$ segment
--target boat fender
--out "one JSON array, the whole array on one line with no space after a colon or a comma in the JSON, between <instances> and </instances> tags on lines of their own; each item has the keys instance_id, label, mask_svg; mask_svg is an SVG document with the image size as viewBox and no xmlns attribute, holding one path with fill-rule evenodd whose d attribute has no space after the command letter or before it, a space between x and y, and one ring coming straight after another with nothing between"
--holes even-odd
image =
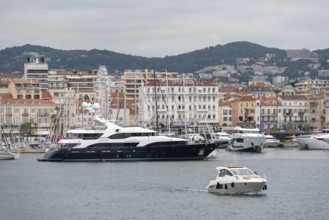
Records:
<instances>
[{"instance_id":1,"label":"boat fender","mask_svg":"<svg viewBox=\"0 0 329 220\"><path fill-rule=\"evenodd\" d=\"M225 185L225 189L228 189L228 187L226 183Z\"/></svg>"},{"instance_id":2,"label":"boat fender","mask_svg":"<svg viewBox=\"0 0 329 220\"><path fill-rule=\"evenodd\" d=\"M231 185L232 188L234 188L234 182L232 182Z\"/></svg>"},{"instance_id":3,"label":"boat fender","mask_svg":"<svg viewBox=\"0 0 329 220\"><path fill-rule=\"evenodd\" d=\"M263 188L263 190L267 190L267 185L264 185Z\"/></svg>"}]
</instances>

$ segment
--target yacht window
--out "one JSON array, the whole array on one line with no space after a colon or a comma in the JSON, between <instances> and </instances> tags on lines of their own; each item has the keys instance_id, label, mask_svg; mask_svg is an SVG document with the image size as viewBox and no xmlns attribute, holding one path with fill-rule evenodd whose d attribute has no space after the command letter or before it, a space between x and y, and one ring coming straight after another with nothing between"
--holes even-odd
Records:
<instances>
[{"instance_id":1,"label":"yacht window","mask_svg":"<svg viewBox=\"0 0 329 220\"><path fill-rule=\"evenodd\" d=\"M122 139L130 137L132 135L129 133L118 133L114 134L108 137L111 139Z\"/></svg>"},{"instance_id":2,"label":"yacht window","mask_svg":"<svg viewBox=\"0 0 329 220\"><path fill-rule=\"evenodd\" d=\"M222 177L225 176L225 170L220 170L218 176L218 177Z\"/></svg>"},{"instance_id":3,"label":"yacht window","mask_svg":"<svg viewBox=\"0 0 329 220\"><path fill-rule=\"evenodd\" d=\"M245 168L233 168L235 169L231 169L234 174L239 175L255 175L254 172L249 169Z\"/></svg>"},{"instance_id":4,"label":"yacht window","mask_svg":"<svg viewBox=\"0 0 329 220\"><path fill-rule=\"evenodd\" d=\"M236 142L241 143L245 142L244 141L244 139L242 138L236 138Z\"/></svg>"},{"instance_id":5,"label":"yacht window","mask_svg":"<svg viewBox=\"0 0 329 220\"><path fill-rule=\"evenodd\" d=\"M219 177L223 177L227 175L229 176L233 176L233 175L229 170L224 169L220 170L220 171L218 175Z\"/></svg>"}]
</instances>

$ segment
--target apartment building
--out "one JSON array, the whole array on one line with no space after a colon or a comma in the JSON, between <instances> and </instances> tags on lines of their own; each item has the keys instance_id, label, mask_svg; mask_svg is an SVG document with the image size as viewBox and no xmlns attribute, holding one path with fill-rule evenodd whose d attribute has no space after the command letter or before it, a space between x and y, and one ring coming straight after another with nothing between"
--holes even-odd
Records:
<instances>
[{"instance_id":1,"label":"apartment building","mask_svg":"<svg viewBox=\"0 0 329 220\"><path fill-rule=\"evenodd\" d=\"M36 56L26 58L28 59L26 63L24 63L24 79L30 79L36 81L38 81L40 85L40 89L44 91L46 91L48 88L48 65L45 61L45 58L43 57L39 57L38 55L34 55Z\"/></svg>"},{"instance_id":2,"label":"apartment building","mask_svg":"<svg viewBox=\"0 0 329 220\"><path fill-rule=\"evenodd\" d=\"M20 132L19 127L20 125L28 122L32 123L35 129L34 135L42 136L46 136L50 135L51 126L52 126L51 116L56 113L56 104L51 101L51 97L48 92L44 91L41 96L44 98L34 99L18 98L14 98L12 94L8 93L4 94L0 94L0 124L4 127L4 132L7 136L12 135L19 135Z\"/></svg>"},{"instance_id":3,"label":"apartment building","mask_svg":"<svg viewBox=\"0 0 329 220\"><path fill-rule=\"evenodd\" d=\"M231 127L232 125L232 101L220 101L219 108L219 126L223 126L221 127L227 126Z\"/></svg>"},{"instance_id":4,"label":"apartment building","mask_svg":"<svg viewBox=\"0 0 329 220\"><path fill-rule=\"evenodd\" d=\"M325 97L325 93L321 92L323 93L315 94L311 94L306 97L308 97L309 107L309 118L308 116L309 121L308 122L311 129L319 129L324 127L325 126L326 116Z\"/></svg>"},{"instance_id":5,"label":"apartment building","mask_svg":"<svg viewBox=\"0 0 329 220\"><path fill-rule=\"evenodd\" d=\"M164 83L165 82L179 81L180 77L178 72L159 71L155 71L146 69L144 70L128 70L124 71L123 75L124 87L124 93L126 96L127 100L138 100L139 94L139 88L143 85L154 82L155 81Z\"/></svg>"},{"instance_id":6,"label":"apartment building","mask_svg":"<svg viewBox=\"0 0 329 220\"><path fill-rule=\"evenodd\" d=\"M309 122L309 115L310 109L308 97L305 95L288 95L284 96L279 96L278 99L282 104L281 110L282 112L281 118L279 115L278 121L280 128L285 129L300 129L306 125L304 124Z\"/></svg>"},{"instance_id":7,"label":"apartment building","mask_svg":"<svg viewBox=\"0 0 329 220\"><path fill-rule=\"evenodd\" d=\"M311 89L316 89L321 90L327 88L329 88L329 80L326 80L315 79L311 80L304 80L299 82L295 84L295 90L302 92L309 91Z\"/></svg>"},{"instance_id":8,"label":"apartment building","mask_svg":"<svg viewBox=\"0 0 329 220\"><path fill-rule=\"evenodd\" d=\"M272 96L266 97L267 96L262 96L257 99L256 102L257 107L256 112L257 116L256 121L257 126L261 128L261 130L268 130L279 127L279 123L278 118L282 117L282 110L281 112L282 105L276 98Z\"/></svg>"},{"instance_id":9,"label":"apartment building","mask_svg":"<svg viewBox=\"0 0 329 220\"><path fill-rule=\"evenodd\" d=\"M145 85L141 88L139 96L140 98L138 103L140 107L139 118L140 123L145 124L154 125L157 123L163 127L174 126L187 126L202 127L204 128L208 126L213 127L219 127L219 110L218 106L219 102L219 93L218 86L213 84L200 82L192 80L190 81L185 81L181 80L181 81L167 83L162 83L155 85L151 83Z\"/></svg>"}]
</instances>

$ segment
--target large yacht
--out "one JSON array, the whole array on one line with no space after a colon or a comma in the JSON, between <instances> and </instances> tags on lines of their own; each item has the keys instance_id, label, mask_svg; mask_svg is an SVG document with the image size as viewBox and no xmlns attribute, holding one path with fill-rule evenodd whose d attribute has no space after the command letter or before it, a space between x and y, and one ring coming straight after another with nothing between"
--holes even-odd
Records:
<instances>
[{"instance_id":1,"label":"large yacht","mask_svg":"<svg viewBox=\"0 0 329 220\"><path fill-rule=\"evenodd\" d=\"M165 160L201 160L206 159L211 152L217 148L217 143L207 143L189 144L186 139L158 135L156 131L139 127L120 127L114 123L94 115L94 119L98 125L93 127L72 129L67 132L67 138L62 139L58 142L58 146L47 151L42 158L38 159L40 161L114 161Z\"/></svg>"},{"instance_id":2,"label":"large yacht","mask_svg":"<svg viewBox=\"0 0 329 220\"><path fill-rule=\"evenodd\" d=\"M296 137L296 138L298 142L299 146L300 149L305 150L329 150L329 133L322 133L324 134L320 134L302 135Z\"/></svg>"},{"instance_id":3,"label":"large yacht","mask_svg":"<svg viewBox=\"0 0 329 220\"><path fill-rule=\"evenodd\" d=\"M265 139L264 134L260 133L260 130L256 128L247 128L235 127L231 132L231 136L232 140L228 146L228 150L232 151L249 152L261 152L263 147L265 143Z\"/></svg>"}]
</instances>

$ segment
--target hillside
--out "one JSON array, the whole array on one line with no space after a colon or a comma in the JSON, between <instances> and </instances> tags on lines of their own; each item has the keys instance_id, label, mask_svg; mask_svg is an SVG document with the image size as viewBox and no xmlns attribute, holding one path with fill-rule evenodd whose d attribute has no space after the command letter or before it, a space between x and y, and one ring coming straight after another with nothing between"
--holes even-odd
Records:
<instances>
[{"instance_id":1,"label":"hillside","mask_svg":"<svg viewBox=\"0 0 329 220\"><path fill-rule=\"evenodd\" d=\"M264 57L265 54L270 53L275 54L277 63L281 61L287 56L285 50L264 47L250 42L235 42L224 45L219 45L198 50L174 56L168 56L161 58L150 58L123 54L107 50L100 50L96 49L90 50L60 50L42 46L30 45L26 45L18 47L7 48L0 51L0 72L7 72L5 73L15 72L22 73L27 56L32 52L38 53L46 58L50 69L78 69L82 70L95 69L100 65L106 65L110 72L118 71L122 71L126 69L167 69L168 71L185 72L194 72L208 66L214 66L224 63L234 65L236 58L253 58ZM328 54L328 50L324 50L323 54Z\"/></svg>"}]
</instances>

